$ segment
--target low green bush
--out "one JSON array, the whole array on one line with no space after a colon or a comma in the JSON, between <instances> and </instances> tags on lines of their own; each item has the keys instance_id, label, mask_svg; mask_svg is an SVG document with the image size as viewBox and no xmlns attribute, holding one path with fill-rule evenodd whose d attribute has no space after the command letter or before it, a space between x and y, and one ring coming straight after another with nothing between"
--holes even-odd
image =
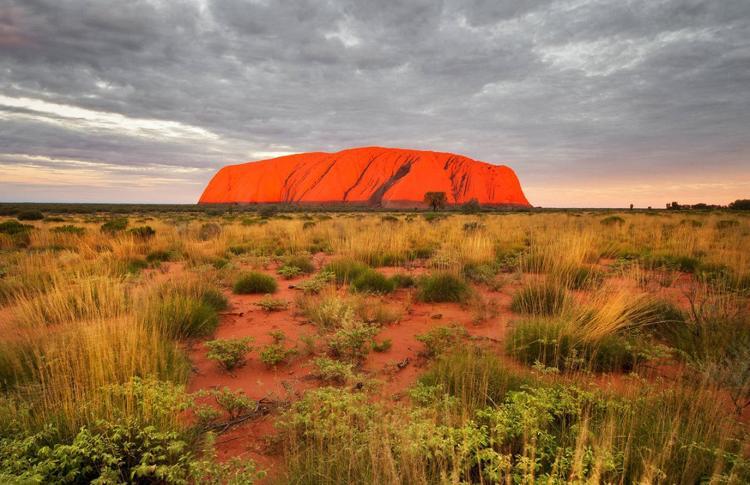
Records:
<instances>
[{"instance_id":1,"label":"low green bush","mask_svg":"<svg viewBox=\"0 0 750 485\"><path fill-rule=\"evenodd\" d=\"M128 224L128 219L123 217L124 218L118 218L112 219L102 224L100 228L101 232L106 233L112 235L123 231L127 228Z\"/></svg>"},{"instance_id":2,"label":"low green bush","mask_svg":"<svg viewBox=\"0 0 750 485\"><path fill-rule=\"evenodd\" d=\"M289 304L286 300L275 298L270 295L265 295L260 301L255 304L267 312L281 311L288 308Z\"/></svg>"},{"instance_id":3,"label":"low green bush","mask_svg":"<svg viewBox=\"0 0 750 485\"><path fill-rule=\"evenodd\" d=\"M371 342L373 338L378 332L378 328L361 322L356 321L339 329L329 338L328 345L330 354L334 356L356 364L363 360L367 355L371 347Z\"/></svg>"},{"instance_id":4,"label":"low green bush","mask_svg":"<svg viewBox=\"0 0 750 485\"><path fill-rule=\"evenodd\" d=\"M482 284L488 284L492 282L500 270L499 265L492 263L468 263L463 266L462 271L465 278L475 283Z\"/></svg>"},{"instance_id":5,"label":"low green bush","mask_svg":"<svg viewBox=\"0 0 750 485\"><path fill-rule=\"evenodd\" d=\"M297 354L297 350L294 348L285 348L282 342L274 342L263 347L260 352L260 359L267 367L274 367L279 364L288 360L293 355Z\"/></svg>"},{"instance_id":6,"label":"low green bush","mask_svg":"<svg viewBox=\"0 0 750 485\"><path fill-rule=\"evenodd\" d=\"M146 259L147 262L152 263L165 262L169 261L172 257L172 253L168 251L161 250L157 250L151 252L147 254Z\"/></svg>"},{"instance_id":7,"label":"low green bush","mask_svg":"<svg viewBox=\"0 0 750 485\"><path fill-rule=\"evenodd\" d=\"M19 234L24 234L28 232L34 228L30 225L25 225L18 222L14 220L8 220L0 223L0 234L6 234L12 236Z\"/></svg>"},{"instance_id":8,"label":"low green bush","mask_svg":"<svg viewBox=\"0 0 750 485\"><path fill-rule=\"evenodd\" d=\"M414 338L424 344L425 349L421 354L429 358L435 357L441 354L447 350L458 345L468 334L465 328L459 325L455 324L453 325L436 327L423 334L418 335Z\"/></svg>"},{"instance_id":9,"label":"low green bush","mask_svg":"<svg viewBox=\"0 0 750 485\"><path fill-rule=\"evenodd\" d=\"M315 358L313 362L316 368L312 375L319 379L328 382L343 384L352 379L354 375L353 370L353 364L350 363L324 357Z\"/></svg>"},{"instance_id":10,"label":"low green bush","mask_svg":"<svg viewBox=\"0 0 750 485\"><path fill-rule=\"evenodd\" d=\"M418 280L418 297L421 301L428 302L455 302L460 303L466 301L471 293L469 285L461 278L451 273L445 272L439 272L423 277Z\"/></svg>"},{"instance_id":11,"label":"low green bush","mask_svg":"<svg viewBox=\"0 0 750 485\"><path fill-rule=\"evenodd\" d=\"M52 231L53 233L62 234L66 234L78 236L82 236L86 232L85 228L73 225L65 225L61 226L53 227Z\"/></svg>"},{"instance_id":12,"label":"low green bush","mask_svg":"<svg viewBox=\"0 0 750 485\"><path fill-rule=\"evenodd\" d=\"M224 369L229 372L239 367L243 366L246 362L246 355L254 349L249 345L253 340L250 336L245 338L229 339L219 339L205 342L205 345L208 349L207 358L214 360Z\"/></svg>"},{"instance_id":13,"label":"low green bush","mask_svg":"<svg viewBox=\"0 0 750 485\"><path fill-rule=\"evenodd\" d=\"M152 238L156 233L156 232L152 227L148 226L138 226L140 227L135 227L128 230L128 233L137 239L142 240L147 240Z\"/></svg>"},{"instance_id":14,"label":"low green bush","mask_svg":"<svg viewBox=\"0 0 750 485\"><path fill-rule=\"evenodd\" d=\"M25 221L38 221L44 219L44 215L41 211L35 210L26 210L18 213L16 217L18 220Z\"/></svg>"},{"instance_id":15,"label":"low green bush","mask_svg":"<svg viewBox=\"0 0 750 485\"><path fill-rule=\"evenodd\" d=\"M277 281L272 277L263 273L255 272L248 272L239 277L233 287L234 294L255 294L274 293L277 289Z\"/></svg>"},{"instance_id":16,"label":"low green bush","mask_svg":"<svg viewBox=\"0 0 750 485\"><path fill-rule=\"evenodd\" d=\"M386 352L392 347L392 339L385 339L380 342L372 341L371 346L373 351L381 353Z\"/></svg>"},{"instance_id":17,"label":"low green bush","mask_svg":"<svg viewBox=\"0 0 750 485\"><path fill-rule=\"evenodd\" d=\"M297 288L301 290L306 294L318 294L335 279L335 275L332 271L323 270L309 279L297 284Z\"/></svg>"}]
</instances>

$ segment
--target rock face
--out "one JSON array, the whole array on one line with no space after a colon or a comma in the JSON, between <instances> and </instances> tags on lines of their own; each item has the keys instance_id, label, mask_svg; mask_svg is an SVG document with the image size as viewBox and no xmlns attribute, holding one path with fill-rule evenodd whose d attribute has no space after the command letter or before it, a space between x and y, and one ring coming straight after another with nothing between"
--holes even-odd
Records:
<instances>
[{"instance_id":1,"label":"rock face","mask_svg":"<svg viewBox=\"0 0 750 485\"><path fill-rule=\"evenodd\" d=\"M449 204L461 204L474 199L483 205L529 207L515 173L507 166L495 165L448 153L392 148L366 147L345 150L334 153L313 152L286 156L225 167L219 170L206 187L199 201L200 204L219 203L308 203L312 204L341 203L390 207L422 207L425 192L445 192Z\"/></svg>"}]
</instances>

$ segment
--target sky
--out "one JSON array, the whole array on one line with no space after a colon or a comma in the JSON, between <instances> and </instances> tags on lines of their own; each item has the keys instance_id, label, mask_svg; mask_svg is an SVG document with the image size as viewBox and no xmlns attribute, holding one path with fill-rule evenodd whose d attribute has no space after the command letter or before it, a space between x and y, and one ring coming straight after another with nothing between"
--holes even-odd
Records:
<instances>
[{"instance_id":1,"label":"sky","mask_svg":"<svg viewBox=\"0 0 750 485\"><path fill-rule=\"evenodd\" d=\"M750 0L414 0L410 1L336 0L0 0L0 201L193 203L220 166L304 151L334 151L357 146L387 146L452 152L514 168L531 204L546 207L664 207L665 202L725 204L739 198L750 198Z\"/></svg>"}]
</instances>

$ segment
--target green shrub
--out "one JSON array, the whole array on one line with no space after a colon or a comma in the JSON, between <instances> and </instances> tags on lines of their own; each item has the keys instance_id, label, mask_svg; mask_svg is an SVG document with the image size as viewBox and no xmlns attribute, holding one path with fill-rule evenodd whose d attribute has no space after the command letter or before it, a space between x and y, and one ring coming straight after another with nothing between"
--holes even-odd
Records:
<instances>
[{"instance_id":1,"label":"green shrub","mask_svg":"<svg viewBox=\"0 0 750 485\"><path fill-rule=\"evenodd\" d=\"M60 226L52 228L52 232L60 234L68 234L78 236L82 236L85 232L85 228L72 225L63 225L65 226Z\"/></svg>"},{"instance_id":2,"label":"green shrub","mask_svg":"<svg viewBox=\"0 0 750 485\"><path fill-rule=\"evenodd\" d=\"M370 267L362 262L351 259L342 258L331 262L325 266L324 270L331 272L335 275L335 280L337 284L341 284L352 281L370 269Z\"/></svg>"},{"instance_id":3,"label":"green shrub","mask_svg":"<svg viewBox=\"0 0 750 485\"><path fill-rule=\"evenodd\" d=\"M742 458L743 430L737 423L726 416L715 401L698 392L644 389L642 394L630 399L561 384L549 386L507 390L502 400L472 414L456 404L458 399L437 395L429 407L413 409L403 406L385 406L377 402L368 402L367 395L334 388L311 390L280 417L278 425L287 465L286 483L368 484L373 483L445 483L448 476L452 483L615 483L652 483L655 472L668 483L728 482L745 483L750 475L746 461ZM465 390L459 389L454 395L461 396Z\"/></svg>"},{"instance_id":4,"label":"green shrub","mask_svg":"<svg viewBox=\"0 0 750 485\"><path fill-rule=\"evenodd\" d=\"M337 330L330 338L328 344L331 355L354 363L358 363L367 356L372 338L377 334L378 330L376 327L355 321Z\"/></svg>"},{"instance_id":5,"label":"green shrub","mask_svg":"<svg viewBox=\"0 0 750 485\"><path fill-rule=\"evenodd\" d=\"M205 346L210 350L207 354L207 358L217 361L221 367L227 371L231 371L238 367L243 366L246 362L246 355L254 349L249 344L254 340L250 337L234 339L219 339L205 342Z\"/></svg>"},{"instance_id":6,"label":"green shrub","mask_svg":"<svg viewBox=\"0 0 750 485\"><path fill-rule=\"evenodd\" d=\"M255 304L267 312L281 311L288 308L289 303L284 300L275 298L269 295L265 295L260 301Z\"/></svg>"},{"instance_id":7,"label":"green shrub","mask_svg":"<svg viewBox=\"0 0 750 485\"><path fill-rule=\"evenodd\" d=\"M292 279L302 274L302 270L295 266L281 266L276 272L285 279Z\"/></svg>"},{"instance_id":8,"label":"green shrub","mask_svg":"<svg viewBox=\"0 0 750 485\"><path fill-rule=\"evenodd\" d=\"M306 294L317 294L331 282L335 280L335 275L332 271L323 270L309 279L297 284L297 288L301 290Z\"/></svg>"},{"instance_id":9,"label":"green shrub","mask_svg":"<svg viewBox=\"0 0 750 485\"><path fill-rule=\"evenodd\" d=\"M132 419L121 423L99 422L96 431L84 426L69 444L59 443L49 446L50 437L45 432L14 441L3 440L0 450L0 481L7 483L178 483L189 478L191 461L195 459L189 451L189 444L176 431L161 431L151 426L143 427Z\"/></svg>"},{"instance_id":10,"label":"green shrub","mask_svg":"<svg viewBox=\"0 0 750 485\"><path fill-rule=\"evenodd\" d=\"M9 220L4 222L0 223L0 234L6 234L11 236L27 233L34 228L30 225L25 225L18 222L14 220Z\"/></svg>"},{"instance_id":11,"label":"green shrub","mask_svg":"<svg viewBox=\"0 0 750 485\"><path fill-rule=\"evenodd\" d=\"M566 307L569 303L570 299L568 294L564 287L552 282L537 282L531 283L520 289L514 294L511 303L511 310L517 313L533 314L538 315L553 315L560 314Z\"/></svg>"},{"instance_id":12,"label":"green shrub","mask_svg":"<svg viewBox=\"0 0 750 485\"><path fill-rule=\"evenodd\" d=\"M260 360L269 367L274 367L280 363L285 361L290 357L298 353L295 348L286 349L281 342L274 342L276 343L269 344L263 347L260 353Z\"/></svg>"},{"instance_id":13,"label":"green shrub","mask_svg":"<svg viewBox=\"0 0 750 485\"><path fill-rule=\"evenodd\" d=\"M21 224L16 221L7 221L0 224L0 234L4 234L9 237L14 246L21 248L30 246L30 231L34 229L34 226Z\"/></svg>"},{"instance_id":14,"label":"green shrub","mask_svg":"<svg viewBox=\"0 0 750 485\"><path fill-rule=\"evenodd\" d=\"M37 210L24 210L26 211L19 212L16 217L18 220L27 221L38 221L44 219L44 214Z\"/></svg>"},{"instance_id":15,"label":"green shrub","mask_svg":"<svg viewBox=\"0 0 750 485\"><path fill-rule=\"evenodd\" d=\"M465 278L475 283L482 284L488 284L492 282L499 271L499 267L495 264L491 263L468 263L463 266L462 272Z\"/></svg>"},{"instance_id":16,"label":"green shrub","mask_svg":"<svg viewBox=\"0 0 750 485\"><path fill-rule=\"evenodd\" d=\"M134 238L142 240L147 240L153 237L157 233L152 227L148 226L138 226L140 227L135 227L128 230L128 233L132 235Z\"/></svg>"},{"instance_id":17,"label":"green shrub","mask_svg":"<svg viewBox=\"0 0 750 485\"><path fill-rule=\"evenodd\" d=\"M371 346L373 351L381 353L386 352L392 347L392 339L385 339L380 342L373 340Z\"/></svg>"},{"instance_id":18,"label":"green shrub","mask_svg":"<svg viewBox=\"0 0 750 485\"><path fill-rule=\"evenodd\" d=\"M353 365L350 363L324 357L314 359L313 363L314 363L316 370L312 373L317 378L327 382L332 382L340 384L344 384L353 378Z\"/></svg>"},{"instance_id":19,"label":"green shrub","mask_svg":"<svg viewBox=\"0 0 750 485\"><path fill-rule=\"evenodd\" d=\"M163 262L169 261L173 255L169 251L157 250L158 251L153 251L146 255L146 261L150 263Z\"/></svg>"},{"instance_id":20,"label":"green shrub","mask_svg":"<svg viewBox=\"0 0 750 485\"><path fill-rule=\"evenodd\" d=\"M233 287L234 294L253 294L274 293L277 289L277 282L273 277L259 272L250 272L242 275L235 283Z\"/></svg>"},{"instance_id":21,"label":"green shrub","mask_svg":"<svg viewBox=\"0 0 750 485\"><path fill-rule=\"evenodd\" d=\"M428 302L464 302L469 297L471 292L467 282L451 273L441 272L425 276L419 279L418 284L419 289L418 296L421 301Z\"/></svg>"},{"instance_id":22,"label":"green shrub","mask_svg":"<svg viewBox=\"0 0 750 485\"><path fill-rule=\"evenodd\" d=\"M128 225L128 218L116 218L103 223L100 228L101 232L113 235L126 229Z\"/></svg>"},{"instance_id":23,"label":"green shrub","mask_svg":"<svg viewBox=\"0 0 750 485\"><path fill-rule=\"evenodd\" d=\"M369 270L362 273L351 282L352 290L359 292L366 292L379 294L392 293L395 289L395 282L382 274L374 270Z\"/></svg>"},{"instance_id":24,"label":"green shrub","mask_svg":"<svg viewBox=\"0 0 750 485\"><path fill-rule=\"evenodd\" d=\"M454 347L460 343L462 339L466 337L468 333L464 327L456 324L453 325L436 327L423 334L418 335L414 338L424 344L425 350L421 353L426 357L430 358L438 356L450 348Z\"/></svg>"}]
</instances>

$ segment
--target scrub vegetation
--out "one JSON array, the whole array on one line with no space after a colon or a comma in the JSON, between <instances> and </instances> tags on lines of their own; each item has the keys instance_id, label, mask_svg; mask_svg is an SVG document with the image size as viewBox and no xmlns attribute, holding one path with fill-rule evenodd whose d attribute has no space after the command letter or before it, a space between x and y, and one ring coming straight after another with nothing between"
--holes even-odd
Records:
<instances>
[{"instance_id":1,"label":"scrub vegetation","mask_svg":"<svg viewBox=\"0 0 750 485\"><path fill-rule=\"evenodd\" d=\"M220 207L206 209L89 207L84 212L74 207L5 208L0 220L0 483L239 483L352 484L629 483L750 483L750 219L741 211L629 211L490 212L477 208L456 213L291 212Z\"/></svg>"}]
</instances>

